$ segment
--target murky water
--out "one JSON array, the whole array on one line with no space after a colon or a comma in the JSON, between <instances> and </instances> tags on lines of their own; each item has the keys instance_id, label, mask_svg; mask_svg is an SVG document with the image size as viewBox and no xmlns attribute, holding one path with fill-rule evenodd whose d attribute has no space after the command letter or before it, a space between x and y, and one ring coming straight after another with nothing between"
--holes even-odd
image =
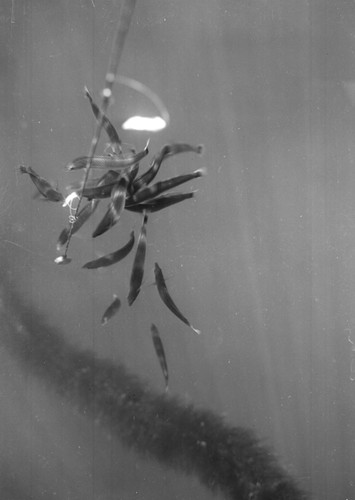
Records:
<instances>
[{"instance_id":1,"label":"murky water","mask_svg":"<svg viewBox=\"0 0 355 500\"><path fill-rule=\"evenodd\" d=\"M355 115L354 6L349 2L314 2L283 0L145 2L138 0L119 68L120 74L144 83L158 95L170 113L170 126L158 133L123 131L119 127L129 115L157 113L152 101L132 88L115 85L109 115L127 148L142 150L150 137L149 157L141 163L143 169L165 143L180 142L205 145L204 156L187 153L165 160L157 181L206 167L209 175L191 181L177 190L196 191L194 198L148 216L147 247L143 287L131 308L127 302L134 251L115 266L97 270L82 269L83 264L125 245L133 228L137 238L142 222L141 215L125 211L115 227L95 240L90 236L105 212L105 199L92 218L71 240L69 266L55 266L57 236L68 223L69 209L34 197L35 189L28 176L18 174L17 165L29 165L64 192L66 186L82 177L64 169L67 162L88 153L96 123L83 90L85 85L99 103L118 15L116 1L53 2L16 0L3 3L0 13L0 135L0 196L2 275L0 314L2 318L0 405L1 446L0 457L0 497L6 499L171 499L184 500L223 497L200 484L201 476L187 463L172 467L167 452L158 461L151 449L147 456L134 449L135 435L127 448L125 428L117 434L114 423L106 421L111 412L100 413L99 395L86 394L88 400L77 400L85 373L97 374L108 365L117 384L116 395L137 376L139 385L146 383L155 405L164 396L164 378L151 340L150 325L155 322L161 334L169 370L169 394L166 400L223 417L226 426L248 428L275 451L279 464L315 499L354 499L355 419L354 350L355 246L354 157ZM154 284L154 262L162 267L170 293L190 322L203 333L198 336L165 307ZM104 328L100 320L115 293L123 305ZM104 396L108 384L93 375ZM98 148L102 154L106 141L102 138ZM123 367L119 379L114 367Z\"/></svg>"}]
</instances>

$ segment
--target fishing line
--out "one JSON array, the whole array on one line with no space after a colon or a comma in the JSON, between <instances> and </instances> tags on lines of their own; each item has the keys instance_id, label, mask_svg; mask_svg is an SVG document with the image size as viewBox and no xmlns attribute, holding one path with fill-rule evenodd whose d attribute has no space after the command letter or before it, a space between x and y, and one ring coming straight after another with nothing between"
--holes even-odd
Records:
<instances>
[{"instance_id":1,"label":"fishing line","mask_svg":"<svg viewBox=\"0 0 355 500\"><path fill-rule=\"evenodd\" d=\"M112 98L112 91L116 76L124 45L128 32L135 7L136 0L125 0L122 4L114 40L112 46L108 69L106 74L104 88L102 92L102 100L101 111L92 140L85 169L83 184L84 191L89 175L93 158L95 154L102 129L106 113ZM65 249L64 254L55 259L55 263L60 264L68 264L71 260L67 256L72 234L74 223L71 223L70 226L68 238ZM80 194L74 217L76 218L83 198L83 190Z\"/></svg>"}]
</instances>

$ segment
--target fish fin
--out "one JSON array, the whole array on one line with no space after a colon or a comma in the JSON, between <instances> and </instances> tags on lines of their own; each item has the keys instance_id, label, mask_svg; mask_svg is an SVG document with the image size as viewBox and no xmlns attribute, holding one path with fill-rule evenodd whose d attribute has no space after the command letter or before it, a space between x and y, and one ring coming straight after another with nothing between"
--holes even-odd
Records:
<instances>
[{"instance_id":1,"label":"fish fin","mask_svg":"<svg viewBox=\"0 0 355 500\"><path fill-rule=\"evenodd\" d=\"M197 154L201 155L202 156L204 154L205 150L205 146L202 144L201 144L197 146L197 151L196 149Z\"/></svg>"},{"instance_id":2,"label":"fish fin","mask_svg":"<svg viewBox=\"0 0 355 500\"><path fill-rule=\"evenodd\" d=\"M27 167L26 167L23 165L19 165L18 170L21 171L19 172L23 174L28 173Z\"/></svg>"},{"instance_id":3,"label":"fish fin","mask_svg":"<svg viewBox=\"0 0 355 500\"><path fill-rule=\"evenodd\" d=\"M194 170L194 174L199 174L199 176L202 176L207 175L207 168L205 167L201 167L203 168L200 168L195 171Z\"/></svg>"},{"instance_id":4,"label":"fish fin","mask_svg":"<svg viewBox=\"0 0 355 500\"><path fill-rule=\"evenodd\" d=\"M201 334L201 330L197 329L190 324L190 327L195 333L199 335Z\"/></svg>"}]
</instances>

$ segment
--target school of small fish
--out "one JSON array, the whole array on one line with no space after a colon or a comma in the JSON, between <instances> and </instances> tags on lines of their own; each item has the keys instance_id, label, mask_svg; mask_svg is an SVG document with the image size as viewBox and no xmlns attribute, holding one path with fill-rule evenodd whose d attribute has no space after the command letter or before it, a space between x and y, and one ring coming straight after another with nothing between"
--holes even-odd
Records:
<instances>
[{"instance_id":1,"label":"school of small fish","mask_svg":"<svg viewBox=\"0 0 355 500\"><path fill-rule=\"evenodd\" d=\"M157 175L164 160L169 157L186 152L202 154L203 146L184 143L176 143L165 145L153 158L148 169L139 175L140 163L149 153L149 140L142 151L136 152L131 150L125 154L119 135L111 122L94 101L87 88L84 89L97 122L102 119L102 125L108 137L110 152L92 158L89 173L84 181L67 187L71 193L66 197L48 181L39 175L29 166L19 166L19 172L28 174L38 192L44 199L54 202L62 202L71 209L74 198L85 198L88 202L79 210L70 211L69 226L60 233L57 243L58 252L68 244L72 235L76 233L96 210L102 198L110 200L105 213L92 235L95 238L103 234L114 226L120 219L124 210L141 213L142 217L142 224L137 242L130 279L129 292L127 298L129 306L133 304L140 292L143 280L147 242L147 230L148 214L156 212L193 197L196 192L176 192L164 194L177 186L204 175L206 171L202 168L191 173L180 175L151 184ZM167 288L162 269L155 263L155 284L162 301L173 314L196 333L200 333L181 312L173 300ZM136 242L134 231L131 231L129 241L121 248L83 265L84 269L96 269L113 265L125 258L132 250ZM153 345L164 377L166 391L168 388L168 368L162 340L157 327L152 323L151 330ZM102 316L101 324L105 326L121 307L121 300L114 294L113 300ZM81 155L66 165L68 172L87 168L90 158ZM56 264L67 264L72 260L66 256L66 252L55 259ZM96 171L102 175L97 177Z\"/></svg>"}]
</instances>

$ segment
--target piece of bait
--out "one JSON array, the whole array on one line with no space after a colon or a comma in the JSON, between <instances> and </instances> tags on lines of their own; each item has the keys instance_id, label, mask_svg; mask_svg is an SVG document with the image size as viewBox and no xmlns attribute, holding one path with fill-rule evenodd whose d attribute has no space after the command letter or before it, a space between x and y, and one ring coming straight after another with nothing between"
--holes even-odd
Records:
<instances>
[{"instance_id":1,"label":"piece of bait","mask_svg":"<svg viewBox=\"0 0 355 500\"><path fill-rule=\"evenodd\" d=\"M155 350L157 356L164 376L165 382L165 391L168 392L168 378L169 380L168 370L165 353L163 345L158 329L155 324L151 324L151 331L153 343Z\"/></svg>"},{"instance_id":2,"label":"piece of bait","mask_svg":"<svg viewBox=\"0 0 355 500\"><path fill-rule=\"evenodd\" d=\"M181 312L176 305L170 295L166 286L166 283L161 269L157 263L155 263L154 273L155 275L155 282L157 286L158 292L162 300L172 313L193 330L195 333L200 334L200 330L196 329L192 325L188 320Z\"/></svg>"},{"instance_id":3,"label":"piece of bait","mask_svg":"<svg viewBox=\"0 0 355 500\"><path fill-rule=\"evenodd\" d=\"M130 280L130 289L128 297L128 304L131 306L137 297L140 291L144 273L144 267L146 251L146 228L148 217L144 211L143 216L143 221L138 241L137 248L133 264Z\"/></svg>"},{"instance_id":4,"label":"piece of bait","mask_svg":"<svg viewBox=\"0 0 355 500\"><path fill-rule=\"evenodd\" d=\"M75 234L83 225L93 213L96 209L98 205L100 200L92 200L85 205L79 212L71 228L71 235ZM58 250L67 243L69 237L70 231L70 227L67 227L61 232L57 242L57 250Z\"/></svg>"},{"instance_id":5,"label":"piece of bait","mask_svg":"<svg viewBox=\"0 0 355 500\"><path fill-rule=\"evenodd\" d=\"M27 173L30 177L32 181L41 195L50 201L57 202L63 201L64 198L61 192L53 187L47 180L37 174L30 166L27 167L20 164L19 169L21 173Z\"/></svg>"},{"instance_id":6,"label":"piece of bait","mask_svg":"<svg viewBox=\"0 0 355 500\"><path fill-rule=\"evenodd\" d=\"M126 194L128 182L126 176L122 176L117 183L113 186L111 196L111 201L108 208L106 213L93 233L93 238L94 238L104 233L114 225L118 222L123 211L125 206Z\"/></svg>"},{"instance_id":7,"label":"piece of bait","mask_svg":"<svg viewBox=\"0 0 355 500\"><path fill-rule=\"evenodd\" d=\"M135 239L133 230L130 235L130 240L121 248L116 251L111 253L92 261L88 262L82 266L83 268L90 269L95 269L109 266L116 263L120 261L127 256L133 247Z\"/></svg>"},{"instance_id":8,"label":"piece of bait","mask_svg":"<svg viewBox=\"0 0 355 500\"><path fill-rule=\"evenodd\" d=\"M126 169L136 164L143 158L148 155L149 151L148 147L149 143L149 139L145 147L142 151L141 151L126 158L120 158L113 156L94 156L91 161L91 168L104 169ZM66 165L66 169L70 171L82 169L87 167L90 158L86 156L82 156L75 159L71 162Z\"/></svg>"},{"instance_id":9,"label":"piece of bait","mask_svg":"<svg viewBox=\"0 0 355 500\"><path fill-rule=\"evenodd\" d=\"M58 256L54 261L56 264L61 265L65 265L71 262L72 259L67 257L68 256L62 255L60 256Z\"/></svg>"},{"instance_id":10,"label":"piece of bait","mask_svg":"<svg viewBox=\"0 0 355 500\"><path fill-rule=\"evenodd\" d=\"M203 145L198 145L196 146L185 143L172 143L164 146L160 151L153 159L150 167L147 171L134 181L133 186L133 192L137 191L151 182L156 176L164 159L177 154L185 152L194 152L198 154L203 154Z\"/></svg>"},{"instance_id":11,"label":"piece of bait","mask_svg":"<svg viewBox=\"0 0 355 500\"><path fill-rule=\"evenodd\" d=\"M117 313L121 305L121 301L120 300L116 294L113 295L114 300L113 301L108 307L104 313L102 317L101 324L103 326L105 326L110 319Z\"/></svg>"},{"instance_id":12,"label":"piece of bait","mask_svg":"<svg viewBox=\"0 0 355 500\"><path fill-rule=\"evenodd\" d=\"M194 196L195 191L185 193L173 193L161 196L148 201L137 204L136 205L126 206L127 210L135 212L142 212L145 210L151 213L159 211L170 206L181 202Z\"/></svg>"},{"instance_id":13,"label":"piece of bait","mask_svg":"<svg viewBox=\"0 0 355 500\"><path fill-rule=\"evenodd\" d=\"M97 105L94 101L86 86L84 90L86 96L89 100L91 107L97 121L98 121L102 118L102 124L107 134L111 144L112 149L116 152L116 148L120 154L122 151L122 144L116 129L106 115L103 115L101 111Z\"/></svg>"},{"instance_id":14,"label":"piece of bait","mask_svg":"<svg viewBox=\"0 0 355 500\"><path fill-rule=\"evenodd\" d=\"M203 176L206 172L206 169L201 168L191 173L178 176L162 181L156 183L151 186L147 186L143 188L128 199L126 205L128 206L136 204L154 198L164 192L196 178Z\"/></svg>"}]
</instances>

